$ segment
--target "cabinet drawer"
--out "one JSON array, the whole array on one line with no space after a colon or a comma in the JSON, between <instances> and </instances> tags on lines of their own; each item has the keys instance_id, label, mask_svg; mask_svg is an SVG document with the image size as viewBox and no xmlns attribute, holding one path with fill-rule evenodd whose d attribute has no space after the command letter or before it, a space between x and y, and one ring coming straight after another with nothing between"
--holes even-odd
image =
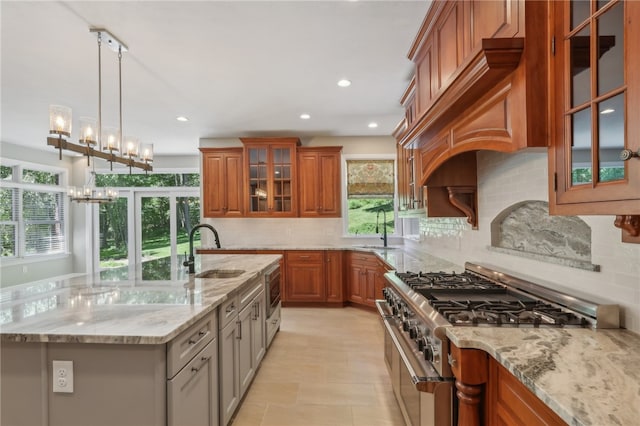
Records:
<instances>
[{"instance_id":1,"label":"cabinet drawer","mask_svg":"<svg viewBox=\"0 0 640 426\"><path fill-rule=\"evenodd\" d=\"M239 300L237 294L224 302L218 307L219 327L221 330L234 319L236 318L240 310Z\"/></svg>"},{"instance_id":2,"label":"cabinet drawer","mask_svg":"<svg viewBox=\"0 0 640 426\"><path fill-rule=\"evenodd\" d=\"M379 266L380 262L378 257L374 254L364 253L355 251L357 252L351 252L350 259L351 263L356 263L362 265L370 266L375 267Z\"/></svg>"},{"instance_id":3,"label":"cabinet drawer","mask_svg":"<svg viewBox=\"0 0 640 426\"><path fill-rule=\"evenodd\" d=\"M217 335L217 319L215 313L211 313L191 326L167 344L167 377L171 378Z\"/></svg>"},{"instance_id":4,"label":"cabinet drawer","mask_svg":"<svg viewBox=\"0 0 640 426\"><path fill-rule=\"evenodd\" d=\"M286 261L293 263L322 263L324 251L291 251L286 253Z\"/></svg>"},{"instance_id":5,"label":"cabinet drawer","mask_svg":"<svg viewBox=\"0 0 640 426\"><path fill-rule=\"evenodd\" d=\"M218 424L218 385L217 372L218 368L217 353L217 341L213 340L173 378L167 382L167 426L174 426L193 425L212 426Z\"/></svg>"},{"instance_id":6,"label":"cabinet drawer","mask_svg":"<svg viewBox=\"0 0 640 426\"><path fill-rule=\"evenodd\" d=\"M265 288L264 278L261 274L260 278L254 281L241 291L239 297L239 302L240 310L244 309L249 303L253 301L258 294Z\"/></svg>"}]
</instances>

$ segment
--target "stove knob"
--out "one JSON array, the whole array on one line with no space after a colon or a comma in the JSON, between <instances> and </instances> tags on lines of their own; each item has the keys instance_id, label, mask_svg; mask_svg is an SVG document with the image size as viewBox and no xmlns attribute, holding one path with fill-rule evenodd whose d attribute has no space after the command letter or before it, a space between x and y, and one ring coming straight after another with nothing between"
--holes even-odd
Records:
<instances>
[{"instance_id":1,"label":"stove knob","mask_svg":"<svg viewBox=\"0 0 640 426\"><path fill-rule=\"evenodd\" d=\"M403 320L402 324L403 326L403 331L408 332L411 326L412 326L412 322L409 320Z\"/></svg>"},{"instance_id":2,"label":"stove knob","mask_svg":"<svg viewBox=\"0 0 640 426\"><path fill-rule=\"evenodd\" d=\"M413 326L409 328L409 337L412 339L416 339L418 335L419 330L417 326Z\"/></svg>"},{"instance_id":3,"label":"stove knob","mask_svg":"<svg viewBox=\"0 0 640 426\"><path fill-rule=\"evenodd\" d=\"M397 316L398 314L398 310L396 305L392 305L392 312L394 316Z\"/></svg>"},{"instance_id":4,"label":"stove knob","mask_svg":"<svg viewBox=\"0 0 640 426\"><path fill-rule=\"evenodd\" d=\"M426 361L432 362L434 358L434 350L432 345L429 344L425 346L424 351L424 356Z\"/></svg>"},{"instance_id":5,"label":"stove knob","mask_svg":"<svg viewBox=\"0 0 640 426\"><path fill-rule=\"evenodd\" d=\"M421 338L416 339L416 342L418 346L418 350L423 352L426 345L426 338L423 337Z\"/></svg>"}]
</instances>

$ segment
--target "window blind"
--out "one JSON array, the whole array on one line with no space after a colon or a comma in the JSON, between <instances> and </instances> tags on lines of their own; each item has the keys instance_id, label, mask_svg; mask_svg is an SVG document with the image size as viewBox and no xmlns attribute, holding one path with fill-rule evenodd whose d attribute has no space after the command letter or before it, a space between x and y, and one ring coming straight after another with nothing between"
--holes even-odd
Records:
<instances>
[{"instance_id":1,"label":"window blind","mask_svg":"<svg viewBox=\"0 0 640 426\"><path fill-rule=\"evenodd\" d=\"M394 160L347 160L347 196L349 199L358 198L394 198Z\"/></svg>"},{"instance_id":2,"label":"window blind","mask_svg":"<svg viewBox=\"0 0 640 426\"><path fill-rule=\"evenodd\" d=\"M22 206L25 231L25 255L44 254L50 254L63 252L65 248L64 219L64 200L63 193L57 192L52 192L24 190L22 200Z\"/></svg>"}]
</instances>

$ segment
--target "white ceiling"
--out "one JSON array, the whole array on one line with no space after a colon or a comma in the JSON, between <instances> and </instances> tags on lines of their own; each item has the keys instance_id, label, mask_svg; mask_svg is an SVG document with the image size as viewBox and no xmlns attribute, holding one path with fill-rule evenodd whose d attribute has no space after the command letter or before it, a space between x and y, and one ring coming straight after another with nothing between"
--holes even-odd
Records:
<instances>
[{"instance_id":1,"label":"white ceiling","mask_svg":"<svg viewBox=\"0 0 640 426\"><path fill-rule=\"evenodd\" d=\"M199 138L249 136L340 136L389 135L404 114L398 102L411 76L412 66L406 55L429 6L429 1L209 1L34 2L1 1L1 140L47 150L48 108L51 103L71 106L76 141L79 116L97 117L98 102L97 42L89 27L104 27L130 47L123 57L123 134L136 136L144 143L154 143L156 154L196 154ZM103 47L103 124L117 126L117 54ZM354 82L349 88L339 88L336 82L344 77ZM189 117L187 124L176 121L179 114ZM311 120L300 120L300 113L310 113ZM376 130L367 127L372 120L380 124Z\"/></svg>"}]
</instances>

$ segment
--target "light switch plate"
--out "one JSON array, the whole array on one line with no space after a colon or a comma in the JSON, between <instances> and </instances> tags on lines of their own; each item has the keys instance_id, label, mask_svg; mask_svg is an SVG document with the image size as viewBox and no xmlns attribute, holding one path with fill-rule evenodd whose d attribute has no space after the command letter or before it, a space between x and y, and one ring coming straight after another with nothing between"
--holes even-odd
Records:
<instances>
[{"instance_id":1,"label":"light switch plate","mask_svg":"<svg viewBox=\"0 0 640 426\"><path fill-rule=\"evenodd\" d=\"M53 390L54 393L73 393L74 386L73 365L73 361L63 361L53 360L52 376Z\"/></svg>"}]
</instances>

